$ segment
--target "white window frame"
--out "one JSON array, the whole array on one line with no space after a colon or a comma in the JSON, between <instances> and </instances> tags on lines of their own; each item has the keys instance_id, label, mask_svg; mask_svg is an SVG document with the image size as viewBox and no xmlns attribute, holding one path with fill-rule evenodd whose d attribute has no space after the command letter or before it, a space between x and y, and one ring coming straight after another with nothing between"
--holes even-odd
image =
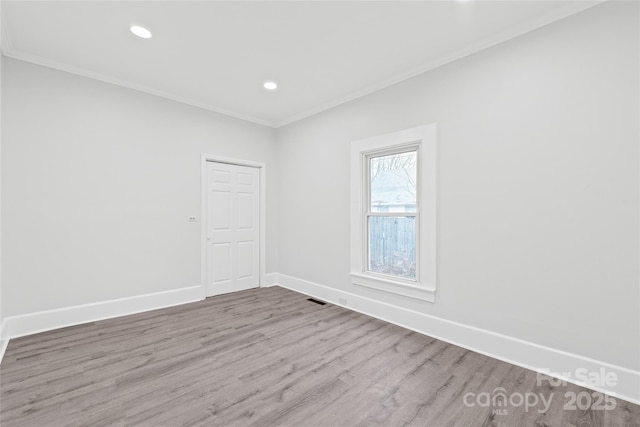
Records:
<instances>
[{"instance_id":1,"label":"white window frame","mask_svg":"<svg viewBox=\"0 0 640 427\"><path fill-rule=\"evenodd\" d=\"M400 295L424 301L435 302L436 280L436 124L422 126L384 135L352 142L351 147L351 276L352 284ZM409 151L417 148L417 154L416 272L416 281L367 271L368 258L368 238L367 219L370 215L369 199L370 195L369 158L404 151ZM393 216L402 216L402 213L393 213Z\"/></svg>"}]
</instances>

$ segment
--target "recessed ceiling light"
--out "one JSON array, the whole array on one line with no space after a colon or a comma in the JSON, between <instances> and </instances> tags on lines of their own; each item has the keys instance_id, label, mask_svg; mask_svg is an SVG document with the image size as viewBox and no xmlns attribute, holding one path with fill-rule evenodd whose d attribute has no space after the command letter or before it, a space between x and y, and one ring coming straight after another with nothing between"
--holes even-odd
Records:
<instances>
[{"instance_id":1,"label":"recessed ceiling light","mask_svg":"<svg viewBox=\"0 0 640 427\"><path fill-rule=\"evenodd\" d=\"M265 89L270 90L276 90L278 86L276 82L270 81L266 81L263 86L264 86Z\"/></svg>"},{"instance_id":2,"label":"recessed ceiling light","mask_svg":"<svg viewBox=\"0 0 640 427\"><path fill-rule=\"evenodd\" d=\"M152 37L152 33L146 28L139 26L135 25L130 27L131 32L135 35L141 38L148 39Z\"/></svg>"}]
</instances>

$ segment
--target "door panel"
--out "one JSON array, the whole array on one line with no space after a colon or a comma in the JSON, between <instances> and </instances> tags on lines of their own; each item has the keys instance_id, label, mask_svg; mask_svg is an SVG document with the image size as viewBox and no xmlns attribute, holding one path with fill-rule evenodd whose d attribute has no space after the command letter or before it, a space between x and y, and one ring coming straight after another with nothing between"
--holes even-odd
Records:
<instances>
[{"instance_id":1,"label":"door panel","mask_svg":"<svg viewBox=\"0 0 640 427\"><path fill-rule=\"evenodd\" d=\"M238 273L237 271L238 278L244 279L245 278L249 278L255 276L257 272L253 268L253 250L254 242L250 241L243 242L238 242L237 250L238 268Z\"/></svg>"},{"instance_id":2,"label":"door panel","mask_svg":"<svg viewBox=\"0 0 640 427\"><path fill-rule=\"evenodd\" d=\"M254 178L253 174L249 174L240 172L237 175L238 181L238 185L241 186L253 186L254 182Z\"/></svg>"},{"instance_id":3,"label":"door panel","mask_svg":"<svg viewBox=\"0 0 640 427\"><path fill-rule=\"evenodd\" d=\"M237 204L238 208L237 221L237 228L243 230L250 230L254 227L253 220L253 213L254 209L253 202L253 194L247 193L237 193Z\"/></svg>"},{"instance_id":4,"label":"door panel","mask_svg":"<svg viewBox=\"0 0 640 427\"><path fill-rule=\"evenodd\" d=\"M259 169L248 167L207 161L207 288L206 292L208 296L259 287L259 218L260 182Z\"/></svg>"},{"instance_id":5,"label":"door panel","mask_svg":"<svg viewBox=\"0 0 640 427\"><path fill-rule=\"evenodd\" d=\"M230 243L215 243L211 245L211 253L212 261L216 259L216 263L211 265L216 267L212 269L212 283L228 282L231 278L230 272L231 262L231 247Z\"/></svg>"},{"instance_id":6,"label":"door panel","mask_svg":"<svg viewBox=\"0 0 640 427\"><path fill-rule=\"evenodd\" d=\"M230 191L224 191L214 190L211 194L211 206L216 208L210 212L210 223L213 230L229 230L231 226L232 195Z\"/></svg>"}]
</instances>

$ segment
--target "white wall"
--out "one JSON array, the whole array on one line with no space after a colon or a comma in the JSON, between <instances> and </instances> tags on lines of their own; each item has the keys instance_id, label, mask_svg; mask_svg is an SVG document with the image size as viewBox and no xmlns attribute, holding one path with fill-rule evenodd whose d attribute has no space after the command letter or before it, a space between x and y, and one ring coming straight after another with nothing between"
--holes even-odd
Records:
<instances>
[{"instance_id":1,"label":"white wall","mask_svg":"<svg viewBox=\"0 0 640 427\"><path fill-rule=\"evenodd\" d=\"M0 86L0 361L4 353L4 346L2 330L3 321L2 300L2 262L1 264L2 255L1 251L2 245L2 218L1 214L2 210L2 192L1 194L2 182L1 178L2 174L1 162L2 142L2 129L1 125L2 107L2 98L1 83ZM0 47L2 43L2 36L1 38L2 31L1 27L2 17L2 3L0 0ZM1 52L0 55L0 83L2 79L2 63Z\"/></svg>"},{"instance_id":2,"label":"white wall","mask_svg":"<svg viewBox=\"0 0 640 427\"><path fill-rule=\"evenodd\" d=\"M201 153L265 162L267 167L267 271L275 271L277 264L277 224L275 130L135 91L3 57L2 168L3 314L12 316L200 285L200 223L187 223L188 215L200 216L200 181Z\"/></svg>"},{"instance_id":3,"label":"white wall","mask_svg":"<svg viewBox=\"0 0 640 427\"><path fill-rule=\"evenodd\" d=\"M640 370L639 211L639 61L638 2L604 4L495 47L278 130L279 192L280 196L279 273L382 301L631 369ZM434 305L350 285L349 276L349 142L433 122L438 124L438 288Z\"/></svg>"}]
</instances>

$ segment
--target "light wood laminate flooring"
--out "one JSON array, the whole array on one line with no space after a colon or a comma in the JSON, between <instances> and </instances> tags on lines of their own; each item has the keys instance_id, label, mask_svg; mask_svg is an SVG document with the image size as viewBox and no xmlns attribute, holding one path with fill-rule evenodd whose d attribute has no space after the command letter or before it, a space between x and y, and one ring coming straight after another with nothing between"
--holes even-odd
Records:
<instances>
[{"instance_id":1,"label":"light wood laminate flooring","mask_svg":"<svg viewBox=\"0 0 640 427\"><path fill-rule=\"evenodd\" d=\"M11 340L0 368L0 426L26 426L392 426L640 426L640 407L618 399L613 410L568 410L565 393L594 393L570 384L552 388L547 381L537 385L536 373L331 304L319 305L307 300L307 296L274 286L215 297L199 302L61 329ZM513 400L505 406L485 404L485 396L495 397L501 389ZM533 402L533 396L542 396L550 403L528 408L518 404L517 393Z\"/></svg>"}]
</instances>

